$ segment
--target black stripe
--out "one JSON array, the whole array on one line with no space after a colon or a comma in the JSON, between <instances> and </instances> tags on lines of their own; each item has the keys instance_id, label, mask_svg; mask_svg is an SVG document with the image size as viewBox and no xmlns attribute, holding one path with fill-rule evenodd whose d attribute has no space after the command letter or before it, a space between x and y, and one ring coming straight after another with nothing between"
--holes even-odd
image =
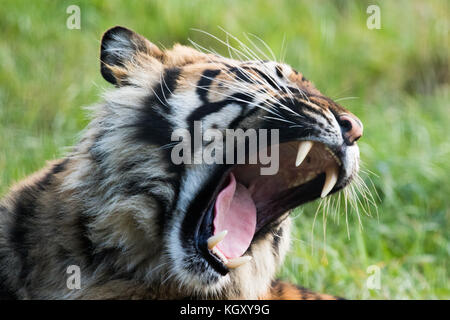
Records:
<instances>
[{"instance_id":1,"label":"black stripe","mask_svg":"<svg viewBox=\"0 0 450 320\"><path fill-rule=\"evenodd\" d=\"M21 264L20 262L21 267L19 275L20 281L23 281L22 285L26 286L28 274L30 273L32 268L29 262L29 251L32 245L28 240L29 238L30 232L33 228L32 220L36 216L34 211L36 198L33 194L37 191L30 187L26 187L21 191L13 212L14 212L15 220L9 234L9 240L15 250L18 254Z\"/></svg>"},{"instance_id":2,"label":"black stripe","mask_svg":"<svg viewBox=\"0 0 450 320\"><path fill-rule=\"evenodd\" d=\"M309 116L303 112L301 111L303 110L307 110L312 113L317 115L324 119L331 126L333 125L331 121L324 115L323 111L315 109L301 100L295 99L294 102L294 106L291 100L287 98L283 98L285 99L282 101L284 106L289 108L295 112L306 117L309 117L310 119L314 119ZM316 121L315 122L315 123L320 125L320 123ZM284 110L280 108L283 112L285 112Z\"/></svg>"},{"instance_id":3,"label":"black stripe","mask_svg":"<svg viewBox=\"0 0 450 320\"><path fill-rule=\"evenodd\" d=\"M148 143L158 146L164 146L172 144L171 138L171 134L173 130L172 125L166 117L158 112L152 109L151 102L147 101L146 105L142 110L139 119L135 124L137 128L136 139ZM181 176L184 171L184 165L175 165L171 159L171 152L172 148L169 147L160 149L163 154L164 162L167 166L168 171L175 174L176 178L174 178L174 186L175 194L178 194L180 183L179 181ZM162 222L165 219L161 219Z\"/></svg>"},{"instance_id":4,"label":"black stripe","mask_svg":"<svg viewBox=\"0 0 450 320\"><path fill-rule=\"evenodd\" d=\"M216 76L220 74L221 71L217 69L208 69L203 72L201 77L197 84L197 88L196 91L199 96L200 100L204 103L208 103L208 99L207 97L211 83Z\"/></svg>"},{"instance_id":5,"label":"black stripe","mask_svg":"<svg viewBox=\"0 0 450 320\"><path fill-rule=\"evenodd\" d=\"M52 183L53 177L54 175L59 173L65 170L66 166L67 162L68 164L69 159L66 158L61 161L53 166L51 170L39 181L35 182L38 189L42 191L46 190L51 183Z\"/></svg>"},{"instance_id":6,"label":"black stripe","mask_svg":"<svg viewBox=\"0 0 450 320\"><path fill-rule=\"evenodd\" d=\"M108 264L108 267L104 267L103 270L106 272L114 272L114 267L113 265L119 255L124 254L117 248L103 248L99 250L95 244L89 236L89 225L92 221L92 217L87 215L82 212L79 212L77 221L74 227L77 232L75 233L78 238L78 245L81 252L81 257L83 257L87 267L91 272L95 272L102 263L103 265ZM98 279L99 282L103 279ZM81 263L79 260L77 263Z\"/></svg>"},{"instance_id":7,"label":"black stripe","mask_svg":"<svg viewBox=\"0 0 450 320\"><path fill-rule=\"evenodd\" d=\"M153 98L154 100L159 102L159 105L163 108L166 113L171 111L169 107L166 102L170 97L176 88L177 81L181 73L181 69L175 67L171 68L165 69L162 79L162 81L153 87L153 93L154 91Z\"/></svg>"},{"instance_id":8,"label":"black stripe","mask_svg":"<svg viewBox=\"0 0 450 320\"><path fill-rule=\"evenodd\" d=\"M158 146L163 146L171 143L172 125L166 117L154 109L149 111L150 107L146 107L144 111L140 115L139 119L134 125L138 129L136 133L136 137L138 140L157 145ZM151 97L150 100L154 100Z\"/></svg>"},{"instance_id":9,"label":"black stripe","mask_svg":"<svg viewBox=\"0 0 450 320\"><path fill-rule=\"evenodd\" d=\"M32 221L34 220L36 203L39 192L46 190L51 183L55 174L62 172L65 168L69 160L68 159L64 159L53 167L41 180L37 181L35 185L25 187L20 192L15 202L14 214L15 220L9 234L9 240L13 247L20 257L21 263L20 279L26 283L26 279L32 268L31 258L28 253L30 248L33 244L29 242L30 231L33 230L34 225Z\"/></svg>"},{"instance_id":10,"label":"black stripe","mask_svg":"<svg viewBox=\"0 0 450 320\"><path fill-rule=\"evenodd\" d=\"M154 86L153 91L145 100L142 107L139 110L139 120L135 122L133 126L137 129L135 137L138 141L142 141L159 147L172 145L171 136L173 129L172 124L166 116L172 112L167 104L167 101L176 88L177 80L181 73L181 68L170 68L165 71L162 82ZM175 202L178 196L180 185L179 181L184 169L184 165L175 165L171 159L171 147L160 149L163 154L165 164L167 164L167 170L176 176L173 181L174 190L176 195L174 201ZM137 193L145 192L157 200L165 210L160 211L156 222L159 226L159 230L163 230L165 223L170 217L174 205L167 203L166 199L160 197L154 193L149 194L148 190L140 190L136 187L130 189Z\"/></svg>"},{"instance_id":11,"label":"black stripe","mask_svg":"<svg viewBox=\"0 0 450 320\"><path fill-rule=\"evenodd\" d=\"M172 130L172 126L166 116L167 113L171 113L167 101L175 90L177 80L181 72L181 68L170 68L165 70L162 82L155 85L153 89L153 93L146 98L143 106L140 111L140 116L138 121L133 125L138 128L137 137L138 139L158 145L162 146L171 142L170 138Z\"/></svg>"},{"instance_id":12,"label":"black stripe","mask_svg":"<svg viewBox=\"0 0 450 320\"><path fill-rule=\"evenodd\" d=\"M151 185L140 185L140 182L132 180L127 183L126 188L127 195L133 196L134 195L140 195L138 194L148 195L154 198L161 205L161 209L166 213L171 208L172 204L171 199L163 196L153 190L158 188L158 184L163 184L170 185L173 190L177 180L173 179L166 179L160 178L162 179L152 179Z\"/></svg>"},{"instance_id":13,"label":"black stripe","mask_svg":"<svg viewBox=\"0 0 450 320\"><path fill-rule=\"evenodd\" d=\"M91 221L92 223L92 218L88 216L81 212L78 214L78 218L76 222L75 228L78 229L77 235L79 236L78 241L79 247L83 255L87 260L88 263L91 267L94 260L95 245L91 240L89 236L89 230L88 226Z\"/></svg>"},{"instance_id":14,"label":"black stripe","mask_svg":"<svg viewBox=\"0 0 450 320\"><path fill-rule=\"evenodd\" d=\"M206 103L192 111L188 117L187 122L189 126L191 137L195 137L194 126L194 121L200 121L207 116L214 113L218 112L231 103L236 104L243 107L253 102L253 98L250 94L244 93L235 93L229 97L224 100L217 102L210 103ZM192 144L192 155L197 151L193 149L195 144Z\"/></svg>"},{"instance_id":15,"label":"black stripe","mask_svg":"<svg viewBox=\"0 0 450 320\"><path fill-rule=\"evenodd\" d=\"M283 79L283 77L284 77L280 66L276 66L275 69L276 69L276 73L279 78Z\"/></svg>"},{"instance_id":16,"label":"black stripe","mask_svg":"<svg viewBox=\"0 0 450 320\"><path fill-rule=\"evenodd\" d=\"M252 84L257 83L263 85L263 83L251 77L251 76L242 70L245 68L231 67L229 70L229 72L233 73L235 75L236 79L244 82Z\"/></svg>"},{"instance_id":17,"label":"black stripe","mask_svg":"<svg viewBox=\"0 0 450 320\"><path fill-rule=\"evenodd\" d=\"M275 80L270 76L263 72L258 69L254 68L250 68L246 67L245 69L248 69L253 71L257 73L273 88L278 91L281 89L281 91L286 92L286 91L283 87L279 86Z\"/></svg>"},{"instance_id":18,"label":"black stripe","mask_svg":"<svg viewBox=\"0 0 450 320\"><path fill-rule=\"evenodd\" d=\"M64 171L66 168L66 166L69 161L69 159L67 158L62 161L54 165L51 172L53 173L51 174L57 174Z\"/></svg>"},{"instance_id":19,"label":"black stripe","mask_svg":"<svg viewBox=\"0 0 450 320\"><path fill-rule=\"evenodd\" d=\"M232 95L221 101L208 103L208 102L192 111L192 113L188 116L187 121L189 125L193 128L194 121L198 121L204 118L208 115L213 113L218 112L223 108L232 103L242 106L245 106L253 102L253 98L251 94L247 93L236 93Z\"/></svg>"}]
</instances>

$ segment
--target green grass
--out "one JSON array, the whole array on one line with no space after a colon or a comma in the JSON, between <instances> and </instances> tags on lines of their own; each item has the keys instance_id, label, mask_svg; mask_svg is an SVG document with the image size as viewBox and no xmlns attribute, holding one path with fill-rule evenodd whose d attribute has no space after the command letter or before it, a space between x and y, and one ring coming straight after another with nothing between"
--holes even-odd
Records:
<instances>
[{"instance_id":1,"label":"green grass","mask_svg":"<svg viewBox=\"0 0 450 320\"><path fill-rule=\"evenodd\" d=\"M361 227L354 212L349 210L347 227L344 210L329 212L324 239L322 214L319 210L313 233L313 221L318 203L312 203L294 212L296 228L293 233L293 245L280 276L312 289L351 298L450 299L448 264L450 251L449 238L450 202L449 73L449 6L447 1L263 1L150 1L145 4L140 1L27 1L3 0L0 9L0 173L0 194L5 194L11 185L44 165L46 161L63 155L65 148L75 143L79 131L87 124L86 115L81 107L97 102L102 89L108 86L99 74L99 40L103 31L114 25L123 25L140 32L159 45L169 47L175 42L187 43L188 38L226 54L226 50L215 41L190 28L198 28L223 37L218 25L247 42L243 32L255 34L266 41L276 55L304 73L322 92L341 103L360 117L365 124L365 134L359 144L364 168L374 173L362 176L378 192L377 203L378 217L372 205L372 217L361 214ZM374 3L381 7L381 30L369 30L366 26L366 7ZM66 29L66 7L77 3L81 9L81 30ZM381 288L377 290L366 288L367 268L372 265L381 267Z\"/></svg>"}]
</instances>

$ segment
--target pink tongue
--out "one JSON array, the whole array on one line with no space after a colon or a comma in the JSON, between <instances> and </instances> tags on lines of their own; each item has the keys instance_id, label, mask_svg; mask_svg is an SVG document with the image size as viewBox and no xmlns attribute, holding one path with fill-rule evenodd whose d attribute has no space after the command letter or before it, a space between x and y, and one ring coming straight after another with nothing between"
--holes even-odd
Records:
<instances>
[{"instance_id":1,"label":"pink tongue","mask_svg":"<svg viewBox=\"0 0 450 320\"><path fill-rule=\"evenodd\" d=\"M214 230L214 235L224 230L228 231L226 237L216 247L228 258L234 258L242 256L248 248L254 235L256 226L256 206L247 188L241 184L237 183L233 174L230 172L230 183L218 194L215 205Z\"/></svg>"}]
</instances>

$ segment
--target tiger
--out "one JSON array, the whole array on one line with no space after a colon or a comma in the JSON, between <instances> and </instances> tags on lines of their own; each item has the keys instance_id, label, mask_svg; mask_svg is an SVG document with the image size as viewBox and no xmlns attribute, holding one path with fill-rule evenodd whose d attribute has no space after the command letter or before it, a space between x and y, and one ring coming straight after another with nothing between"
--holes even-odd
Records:
<instances>
[{"instance_id":1,"label":"tiger","mask_svg":"<svg viewBox=\"0 0 450 320\"><path fill-rule=\"evenodd\" d=\"M45 168L13 186L0 203L0 298L8 299L335 299L332 295L320 294L276 278L290 247L291 210L308 202L334 194L349 185L359 170L359 150L356 142L362 135L363 125L355 115L323 94L302 74L286 64L249 55L247 59L221 56L215 52L178 44L169 49L161 49L143 36L125 27L116 26L103 33L100 49L100 73L113 87L103 91L101 102L91 107L91 119L77 141L62 159L50 161ZM279 169L275 175L260 175L262 164L188 163L175 164L171 157L175 145L171 135L179 128L191 131L195 121L200 122L204 129L214 129L220 132L230 129L278 130L279 141L267 147L279 149ZM70 287L68 279L70 266L79 268L79 287Z\"/></svg>"}]
</instances>

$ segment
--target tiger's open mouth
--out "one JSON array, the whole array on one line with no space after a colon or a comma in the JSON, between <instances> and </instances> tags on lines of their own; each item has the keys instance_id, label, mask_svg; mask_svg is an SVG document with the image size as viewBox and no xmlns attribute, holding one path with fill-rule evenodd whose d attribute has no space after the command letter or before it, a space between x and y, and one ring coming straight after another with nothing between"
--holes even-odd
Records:
<instances>
[{"instance_id":1,"label":"tiger's open mouth","mask_svg":"<svg viewBox=\"0 0 450 320\"><path fill-rule=\"evenodd\" d=\"M252 257L244 255L258 234L269 230L274 223L289 210L314 199L327 196L331 192L335 192L343 187L339 178L342 172L342 163L339 153L319 142L304 141L300 142L296 141L279 144L279 169L276 175L260 175L260 164L235 165L224 174L212 196L209 206L198 222L194 237L196 248L209 264L218 272L223 275L249 261Z\"/></svg>"}]
</instances>

